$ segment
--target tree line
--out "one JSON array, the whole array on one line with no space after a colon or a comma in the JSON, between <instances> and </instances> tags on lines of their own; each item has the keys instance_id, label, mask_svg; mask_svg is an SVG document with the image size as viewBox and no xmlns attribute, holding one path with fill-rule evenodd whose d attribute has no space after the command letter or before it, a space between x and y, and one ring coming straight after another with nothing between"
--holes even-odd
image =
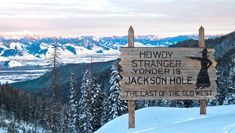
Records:
<instances>
[{"instance_id":1,"label":"tree line","mask_svg":"<svg viewBox=\"0 0 235 133\"><path fill-rule=\"evenodd\" d=\"M2 113L4 109L4 111L1 115L8 119L16 121L24 121L33 124L36 129L32 130L36 132L38 127L42 127L46 132L51 132L56 133L60 132L67 133L91 133L95 131L99 128L104 124L113 119L127 112L127 106L126 102L121 100L119 91L120 91L119 81L121 80L119 73L119 69L118 64L113 64L110 75L110 80L109 82L111 86L108 93L103 90L97 79L93 74L91 69L87 69L84 74L82 80L81 87L77 86L76 76L72 72L70 78L70 88L69 93L68 100L62 100L63 98L59 97L58 92L60 86L56 85L58 84L52 80L52 84L50 85L48 90L51 90L51 92L44 96L35 96L25 92L12 88L8 83L6 84L0 85L0 102ZM14 124L8 127L13 131L16 130ZM60 77L52 76L56 79ZM57 71L55 69L51 71ZM55 90L53 93L53 89Z\"/></svg>"}]
</instances>

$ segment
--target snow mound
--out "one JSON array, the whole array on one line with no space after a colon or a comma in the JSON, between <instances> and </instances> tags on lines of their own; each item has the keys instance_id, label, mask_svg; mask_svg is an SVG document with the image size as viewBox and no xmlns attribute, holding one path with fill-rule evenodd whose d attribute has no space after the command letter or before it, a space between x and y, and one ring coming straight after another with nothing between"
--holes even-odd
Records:
<instances>
[{"instance_id":1,"label":"snow mound","mask_svg":"<svg viewBox=\"0 0 235 133\"><path fill-rule=\"evenodd\" d=\"M109 122L99 129L96 133L235 133L235 105L226 105L228 106L223 106L207 107L207 115L199 115L199 108L182 108L154 107L144 108L136 111L136 129L128 129L128 115L126 114L119 117Z\"/></svg>"}]
</instances>

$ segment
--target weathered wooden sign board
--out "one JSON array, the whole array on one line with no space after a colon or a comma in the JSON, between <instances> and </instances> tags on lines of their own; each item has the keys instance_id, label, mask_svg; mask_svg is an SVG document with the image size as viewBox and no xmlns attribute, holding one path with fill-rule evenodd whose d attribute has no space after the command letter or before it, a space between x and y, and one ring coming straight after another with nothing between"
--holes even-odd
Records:
<instances>
[{"instance_id":1,"label":"weathered wooden sign board","mask_svg":"<svg viewBox=\"0 0 235 133\"><path fill-rule=\"evenodd\" d=\"M148 47L124 47L120 49L121 54L120 56L121 60L120 65L122 66L122 70L121 74L123 78L120 83L121 87L121 95L122 99L126 100L149 99L198 99L213 98L216 94L216 82L215 84L216 76L216 69L215 71L216 62L213 56L215 49L193 48L170 48Z\"/></svg>"}]
</instances>

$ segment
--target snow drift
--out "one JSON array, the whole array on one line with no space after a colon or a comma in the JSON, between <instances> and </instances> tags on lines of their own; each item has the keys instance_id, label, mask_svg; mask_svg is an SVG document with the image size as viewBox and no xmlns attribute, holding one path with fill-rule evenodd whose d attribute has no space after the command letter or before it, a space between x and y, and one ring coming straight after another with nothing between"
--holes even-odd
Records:
<instances>
[{"instance_id":1,"label":"snow drift","mask_svg":"<svg viewBox=\"0 0 235 133\"><path fill-rule=\"evenodd\" d=\"M199 115L199 108L181 108L159 107L154 107L144 108L136 111L136 129L128 129L128 115L126 114L119 117L109 122L99 129L96 133L235 133L235 105L228 105L226 106L221 106L207 107L207 115Z\"/></svg>"}]
</instances>

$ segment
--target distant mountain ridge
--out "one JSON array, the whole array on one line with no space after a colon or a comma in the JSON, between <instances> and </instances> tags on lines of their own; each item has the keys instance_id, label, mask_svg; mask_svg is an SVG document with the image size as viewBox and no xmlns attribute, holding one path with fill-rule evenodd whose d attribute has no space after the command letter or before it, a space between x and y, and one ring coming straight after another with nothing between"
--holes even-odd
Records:
<instances>
[{"instance_id":1,"label":"distant mountain ridge","mask_svg":"<svg viewBox=\"0 0 235 133\"><path fill-rule=\"evenodd\" d=\"M42 66L47 65L47 58L50 57L50 53L52 53L52 45L55 44L59 46L59 52L62 54L60 55L62 58L61 63L79 63L88 62L91 55L93 56L95 62L105 61L112 60L117 58L119 54L119 48L127 45L127 36L122 36L102 37L98 38L93 36L83 36L75 38L58 38L54 37L40 38L39 37L35 38L31 37L17 38L8 38L0 35L0 66L3 67L32 66L30 65ZM138 46L148 46L167 47L176 43L190 39L197 39L197 35L185 35L172 37L162 38L152 35L145 35L143 36L135 36L135 44L138 48Z\"/></svg>"}]
</instances>

